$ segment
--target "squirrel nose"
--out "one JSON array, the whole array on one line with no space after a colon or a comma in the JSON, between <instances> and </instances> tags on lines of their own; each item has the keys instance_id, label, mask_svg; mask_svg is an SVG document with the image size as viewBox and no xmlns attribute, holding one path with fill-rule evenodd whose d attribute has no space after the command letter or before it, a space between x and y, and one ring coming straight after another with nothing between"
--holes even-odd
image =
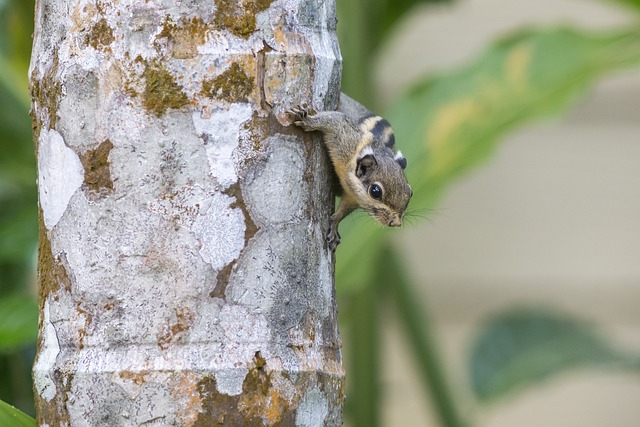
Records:
<instances>
[{"instance_id":1,"label":"squirrel nose","mask_svg":"<svg viewBox=\"0 0 640 427\"><path fill-rule=\"evenodd\" d=\"M400 217L396 216L389 221L388 225L391 227L399 227L402 225L402 221Z\"/></svg>"}]
</instances>

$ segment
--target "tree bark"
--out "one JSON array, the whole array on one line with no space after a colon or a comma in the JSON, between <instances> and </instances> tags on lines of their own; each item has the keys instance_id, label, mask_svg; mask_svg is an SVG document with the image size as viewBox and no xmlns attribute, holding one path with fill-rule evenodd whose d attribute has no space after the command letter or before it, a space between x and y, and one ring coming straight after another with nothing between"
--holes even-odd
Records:
<instances>
[{"instance_id":1,"label":"tree bark","mask_svg":"<svg viewBox=\"0 0 640 427\"><path fill-rule=\"evenodd\" d=\"M334 109L338 101L341 64L335 29L334 1L304 0L182 0L115 1L103 0L38 0L30 77L38 171L40 218L39 274L40 304L39 346L33 372L39 425L60 426L261 426L341 426L344 380L339 346L332 256L326 247L325 236L333 206L330 165L318 138L287 126L286 109L307 102L317 110Z\"/></svg>"}]
</instances>

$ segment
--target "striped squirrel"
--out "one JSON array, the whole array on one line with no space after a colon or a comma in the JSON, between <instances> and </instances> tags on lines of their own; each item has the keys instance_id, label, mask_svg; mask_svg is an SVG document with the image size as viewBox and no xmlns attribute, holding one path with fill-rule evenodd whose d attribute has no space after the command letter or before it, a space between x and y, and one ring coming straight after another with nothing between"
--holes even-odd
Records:
<instances>
[{"instance_id":1,"label":"striped squirrel","mask_svg":"<svg viewBox=\"0 0 640 427\"><path fill-rule=\"evenodd\" d=\"M295 107L287 111L294 124L309 132L320 131L341 185L342 191L339 207L330 219L330 228L327 239L330 250L334 252L340 241L338 226L341 220L360 207L368 212L383 226L400 227L412 193L404 173L407 161L400 151L392 151L395 141L391 126L388 121L371 113L353 99L341 94L339 111L325 111L314 114L310 113L305 105Z\"/></svg>"}]
</instances>

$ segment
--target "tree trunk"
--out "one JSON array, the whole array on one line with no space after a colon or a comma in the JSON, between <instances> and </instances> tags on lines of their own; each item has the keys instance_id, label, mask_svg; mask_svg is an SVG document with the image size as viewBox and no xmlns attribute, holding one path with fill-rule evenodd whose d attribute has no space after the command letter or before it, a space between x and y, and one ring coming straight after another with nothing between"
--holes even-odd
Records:
<instances>
[{"instance_id":1,"label":"tree trunk","mask_svg":"<svg viewBox=\"0 0 640 427\"><path fill-rule=\"evenodd\" d=\"M40 213L39 278L40 299L40 338L33 372L39 426L215 426L332 426L341 425L344 377L339 348L332 258L324 241L333 202L329 161L318 137L287 127L286 109L305 102L318 110L335 109L339 97L340 57L335 31L334 1L294 0L181 0L116 1L100 0L38 0L30 77L38 170Z\"/></svg>"}]
</instances>

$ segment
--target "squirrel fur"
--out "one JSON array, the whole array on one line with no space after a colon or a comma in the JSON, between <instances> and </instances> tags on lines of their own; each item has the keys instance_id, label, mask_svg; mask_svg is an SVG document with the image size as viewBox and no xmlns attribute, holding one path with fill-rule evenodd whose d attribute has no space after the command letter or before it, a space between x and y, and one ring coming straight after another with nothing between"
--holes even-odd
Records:
<instances>
[{"instance_id":1,"label":"squirrel fur","mask_svg":"<svg viewBox=\"0 0 640 427\"><path fill-rule=\"evenodd\" d=\"M395 137L388 121L373 114L348 96L341 94L339 111L325 111L311 114L305 106L297 106L287 111L294 124L306 131L320 131L342 189L339 207L330 219L330 229L327 237L329 248L334 252L340 241L338 226L340 221L355 210L361 208L368 212L383 226L400 227L412 193L404 173L407 163L400 151L394 152Z\"/></svg>"}]
</instances>

